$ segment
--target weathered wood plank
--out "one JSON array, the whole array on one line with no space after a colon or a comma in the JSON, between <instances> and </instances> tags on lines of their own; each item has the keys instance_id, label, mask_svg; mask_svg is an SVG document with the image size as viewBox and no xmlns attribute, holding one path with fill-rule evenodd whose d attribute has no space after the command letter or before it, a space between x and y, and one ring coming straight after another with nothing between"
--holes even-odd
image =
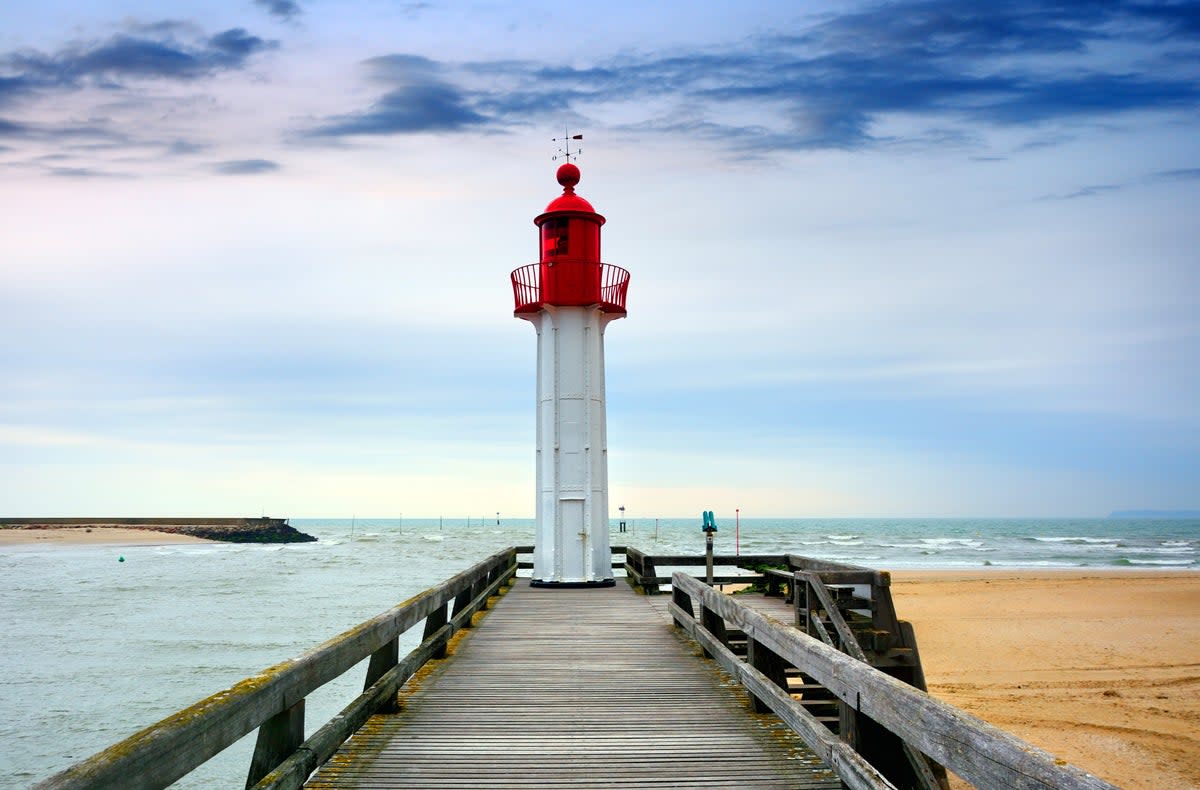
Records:
<instances>
[{"instance_id":1,"label":"weathered wood plank","mask_svg":"<svg viewBox=\"0 0 1200 790\"><path fill-rule=\"evenodd\" d=\"M534 588L518 583L443 663L437 664L415 693L405 696L401 714L374 717L307 783L311 788L522 788L838 788L833 772L779 722L754 718L745 712L745 698L711 674L705 662L670 632L670 622L654 609L655 598L638 595L629 587L570 590Z\"/></svg>"}]
</instances>

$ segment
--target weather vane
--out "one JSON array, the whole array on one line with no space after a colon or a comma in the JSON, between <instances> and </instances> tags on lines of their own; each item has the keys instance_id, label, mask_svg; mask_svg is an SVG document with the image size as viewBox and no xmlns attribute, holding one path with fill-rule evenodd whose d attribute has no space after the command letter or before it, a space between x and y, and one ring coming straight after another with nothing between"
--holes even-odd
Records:
<instances>
[{"instance_id":1,"label":"weather vane","mask_svg":"<svg viewBox=\"0 0 1200 790\"><path fill-rule=\"evenodd\" d=\"M582 148L578 147L574 152L571 151L570 146L572 140L582 141L583 134L570 135L569 131L564 129L564 138L552 138L552 141L564 144L565 148L560 148L555 156L551 157L553 162L559 158L565 158L568 163L574 158L577 159L582 152Z\"/></svg>"}]
</instances>

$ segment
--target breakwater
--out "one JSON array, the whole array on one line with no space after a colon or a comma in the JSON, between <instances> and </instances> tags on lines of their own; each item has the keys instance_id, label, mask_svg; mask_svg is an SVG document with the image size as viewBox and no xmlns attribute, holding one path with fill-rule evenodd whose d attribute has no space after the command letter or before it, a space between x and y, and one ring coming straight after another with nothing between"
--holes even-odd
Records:
<instances>
[{"instance_id":1,"label":"breakwater","mask_svg":"<svg viewBox=\"0 0 1200 790\"><path fill-rule=\"evenodd\" d=\"M317 538L297 530L289 525L287 519L269 518L76 518L0 518L0 529L101 529L110 528L133 529L176 534L232 543L292 543L315 542Z\"/></svg>"}]
</instances>

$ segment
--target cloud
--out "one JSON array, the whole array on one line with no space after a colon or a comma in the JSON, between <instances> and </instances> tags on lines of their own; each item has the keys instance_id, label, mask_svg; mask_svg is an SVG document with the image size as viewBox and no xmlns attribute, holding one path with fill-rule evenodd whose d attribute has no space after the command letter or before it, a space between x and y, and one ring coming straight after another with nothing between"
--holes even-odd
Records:
<instances>
[{"instance_id":1,"label":"cloud","mask_svg":"<svg viewBox=\"0 0 1200 790\"><path fill-rule=\"evenodd\" d=\"M152 26L138 25L135 34L124 33L113 36L106 40L72 44L52 53L27 50L0 55L0 67L12 73L0 83L0 101L9 96L63 89L77 89L89 84L111 89L122 89L124 79L148 79L190 81L222 71L243 68L250 56L277 46L240 28L233 28L208 37L189 35L190 40L181 40L180 33L193 33L192 28L176 22L163 22Z\"/></svg>"},{"instance_id":2,"label":"cloud","mask_svg":"<svg viewBox=\"0 0 1200 790\"><path fill-rule=\"evenodd\" d=\"M374 80L391 85L391 89L364 112L334 116L307 132L307 136L332 138L362 135L384 135L447 131L455 131L487 124L489 119L467 106L466 92L442 79L440 65L426 58L402 54L370 59L366 64Z\"/></svg>"},{"instance_id":3,"label":"cloud","mask_svg":"<svg viewBox=\"0 0 1200 790\"><path fill-rule=\"evenodd\" d=\"M104 171L86 167L49 167L45 169L46 173L54 177L72 179L124 179L132 177L127 174Z\"/></svg>"},{"instance_id":4,"label":"cloud","mask_svg":"<svg viewBox=\"0 0 1200 790\"><path fill-rule=\"evenodd\" d=\"M1084 186L1070 193L1059 195L1048 195L1039 199L1043 200L1069 200L1094 196L1118 191L1125 188L1126 184L1101 184L1099 185L1090 185Z\"/></svg>"},{"instance_id":5,"label":"cloud","mask_svg":"<svg viewBox=\"0 0 1200 790\"><path fill-rule=\"evenodd\" d=\"M1157 172L1153 176L1155 180L1168 181L1174 181L1193 180L1200 179L1200 167L1196 168L1191 168L1177 169Z\"/></svg>"},{"instance_id":6,"label":"cloud","mask_svg":"<svg viewBox=\"0 0 1200 790\"><path fill-rule=\"evenodd\" d=\"M24 137L29 134L30 128L25 124L0 118L0 137Z\"/></svg>"},{"instance_id":7,"label":"cloud","mask_svg":"<svg viewBox=\"0 0 1200 790\"><path fill-rule=\"evenodd\" d=\"M251 175L267 173L278 171L281 166L276 162L264 159L245 159L243 160L233 160L221 162L214 164L212 169L217 173L223 175Z\"/></svg>"},{"instance_id":8,"label":"cloud","mask_svg":"<svg viewBox=\"0 0 1200 790\"><path fill-rule=\"evenodd\" d=\"M202 152L212 147L208 144L184 139L177 139L165 144L164 151L168 156L186 156Z\"/></svg>"},{"instance_id":9,"label":"cloud","mask_svg":"<svg viewBox=\"0 0 1200 790\"><path fill-rule=\"evenodd\" d=\"M369 75L392 88L362 112L328 118L309 133L320 138L482 128L504 130L550 116L598 114L602 105L620 104L635 115L617 128L708 138L742 153L765 150L852 149L898 142L881 128L892 118L915 119L917 128L905 132L905 140L919 145L979 144L974 127L1041 126L1113 117L1134 112L1189 109L1200 103L1200 87L1187 59L1200 56L1195 4L1152 4L1133 2L1049 4L1025 0L999 4L957 0L901 0L825 17L801 30L749 40L733 47L620 57L580 66L513 60L454 63L401 54L366 61Z\"/></svg>"},{"instance_id":10,"label":"cloud","mask_svg":"<svg viewBox=\"0 0 1200 790\"><path fill-rule=\"evenodd\" d=\"M37 83L23 75L12 77L0 75L0 107L7 105L19 98L32 94L37 89Z\"/></svg>"},{"instance_id":11,"label":"cloud","mask_svg":"<svg viewBox=\"0 0 1200 790\"><path fill-rule=\"evenodd\" d=\"M1110 184L1087 185L1065 194L1049 195L1043 196L1039 200L1045 201L1068 200L1083 198L1119 191L1131 187L1152 185L1167 182L1187 181L1200 179L1200 168L1182 168L1171 170L1154 172L1129 182Z\"/></svg>"},{"instance_id":12,"label":"cloud","mask_svg":"<svg viewBox=\"0 0 1200 790\"><path fill-rule=\"evenodd\" d=\"M271 15L282 21L291 21L300 15L302 12L300 5L292 0L254 0L254 4L264 9Z\"/></svg>"},{"instance_id":13,"label":"cloud","mask_svg":"<svg viewBox=\"0 0 1200 790\"><path fill-rule=\"evenodd\" d=\"M148 23L132 21L124 24L121 32L106 38L73 42L52 50L23 49L0 53L0 108L7 108L0 120L0 137L55 146L59 150L86 152L133 148L153 148L174 156L197 152L199 144L180 140L181 130L175 120L195 111L200 101L211 107L213 99L163 89L162 83L189 85L218 74L248 68L252 58L278 45L237 27L210 34L194 23L167 19ZM76 172L61 173L73 177L89 177L103 171L90 164Z\"/></svg>"}]
</instances>

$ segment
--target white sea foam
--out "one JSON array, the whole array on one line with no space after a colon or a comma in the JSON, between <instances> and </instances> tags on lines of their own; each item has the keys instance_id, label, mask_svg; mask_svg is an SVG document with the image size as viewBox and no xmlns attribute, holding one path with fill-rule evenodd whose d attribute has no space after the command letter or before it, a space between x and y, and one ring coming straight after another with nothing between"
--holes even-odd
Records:
<instances>
[{"instance_id":1,"label":"white sea foam","mask_svg":"<svg viewBox=\"0 0 1200 790\"><path fill-rule=\"evenodd\" d=\"M1172 547L1162 546L1157 547L1125 547L1121 549L1121 553L1140 554L1195 554L1197 549L1186 546L1176 546Z\"/></svg>"},{"instance_id":2,"label":"white sea foam","mask_svg":"<svg viewBox=\"0 0 1200 790\"><path fill-rule=\"evenodd\" d=\"M1041 560L1022 560L1018 561L994 560L990 560L989 564L1000 567L1061 567L1070 568L1079 567L1082 563L1063 561Z\"/></svg>"},{"instance_id":3,"label":"white sea foam","mask_svg":"<svg viewBox=\"0 0 1200 790\"><path fill-rule=\"evenodd\" d=\"M1059 537L1055 537L1033 536L1032 540L1041 542L1058 543L1097 544L1114 544L1119 543L1124 539L1120 538L1103 538L1079 536Z\"/></svg>"},{"instance_id":4,"label":"white sea foam","mask_svg":"<svg viewBox=\"0 0 1200 790\"><path fill-rule=\"evenodd\" d=\"M921 540L923 547L945 548L962 546L969 547L976 547L984 545L982 540L966 538L926 538Z\"/></svg>"}]
</instances>

